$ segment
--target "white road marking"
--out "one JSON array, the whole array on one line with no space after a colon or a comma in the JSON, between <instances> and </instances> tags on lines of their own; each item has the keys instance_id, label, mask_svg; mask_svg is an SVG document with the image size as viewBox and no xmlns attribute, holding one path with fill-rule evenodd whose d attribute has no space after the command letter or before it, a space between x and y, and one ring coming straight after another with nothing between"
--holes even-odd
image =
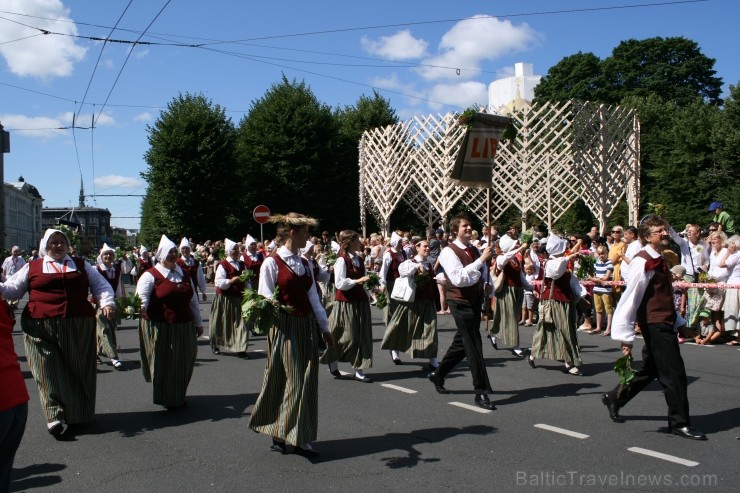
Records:
<instances>
[{"instance_id":1,"label":"white road marking","mask_svg":"<svg viewBox=\"0 0 740 493\"><path fill-rule=\"evenodd\" d=\"M674 456L638 447L632 447L627 449L629 451L653 457L687 466L692 467L699 465L699 463L694 461L689 460Z\"/></svg>"},{"instance_id":2,"label":"white road marking","mask_svg":"<svg viewBox=\"0 0 740 493\"><path fill-rule=\"evenodd\" d=\"M256 349L254 350L252 351L254 352L263 353L266 351L262 349Z\"/></svg>"},{"instance_id":3,"label":"white road marking","mask_svg":"<svg viewBox=\"0 0 740 493\"><path fill-rule=\"evenodd\" d=\"M449 402L449 404L455 406L459 407L476 412L484 414L488 414L492 412L491 410L487 410L476 406L454 401L453 402Z\"/></svg>"},{"instance_id":4,"label":"white road marking","mask_svg":"<svg viewBox=\"0 0 740 493\"><path fill-rule=\"evenodd\" d=\"M693 345L695 346L712 348L714 347L714 345L708 344L703 345L692 342L686 342L683 344Z\"/></svg>"},{"instance_id":5,"label":"white road marking","mask_svg":"<svg viewBox=\"0 0 740 493\"><path fill-rule=\"evenodd\" d=\"M384 383L380 386L406 393L410 394L414 394L418 391L391 384Z\"/></svg>"},{"instance_id":6,"label":"white road marking","mask_svg":"<svg viewBox=\"0 0 740 493\"><path fill-rule=\"evenodd\" d=\"M545 424L535 424L534 427L554 432L569 436L580 439L584 439L589 438L589 435L584 434L553 426Z\"/></svg>"}]
</instances>

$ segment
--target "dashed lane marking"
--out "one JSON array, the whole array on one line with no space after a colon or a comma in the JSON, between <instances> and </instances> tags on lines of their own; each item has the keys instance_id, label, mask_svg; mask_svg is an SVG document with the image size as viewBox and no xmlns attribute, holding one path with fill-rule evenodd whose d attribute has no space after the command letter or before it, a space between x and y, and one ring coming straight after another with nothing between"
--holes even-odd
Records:
<instances>
[{"instance_id":1,"label":"dashed lane marking","mask_svg":"<svg viewBox=\"0 0 740 493\"><path fill-rule=\"evenodd\" d=\"M584 434L577 432L561 428L545 424L535 424L534 427L546 430L565 435L580 439L585 439L589 438L589 435Z\"/></svg>"},{"instance_id":2,"label":"dashed lane marking","mask_svg":"<svg viewBox=\"0 0 740 493\"><path fill-rule=\"evenodd\" d=\"M463 403L454 401L453 402L449 402L449 404L458 407L483 414L488 414L492 412L491 410L488 410L480 408L476 406Z\"/></svg>"},{"instance_id":3,"label":"dashed lane marking","mask_svg":"<svg viewBox=\"0 0 740 493\"><path fill-rule=\"evenodd\" d=\"M687 466L692 467L699 465L699 463L694 461L689 460L674 456L638 447L631 447L626 450L633 452L676 463Z\"/></svg>"},{"instance_id":4,"label":"dashed lane marking","mask_svg":"<svg viewBox=\"0 0 740 493\"><path fill-rule=\"evenodd\" d=\"M405 393L411 394L415 394L418 392L415 390L391 384L383 383L380 386L395 390Z\"/></svg>"},{"instance_id":5,"label":"dashed lane marking","mask_svg":"<svg viewBox=\"0 0 740 493\"><path fill-rule=\"evenodd\" d=\"M684 344L696 346L702 347L713 348L714 346L715 345L707 344L703 345L692 342L684 342Z\"/></svg>"}]
</instances>

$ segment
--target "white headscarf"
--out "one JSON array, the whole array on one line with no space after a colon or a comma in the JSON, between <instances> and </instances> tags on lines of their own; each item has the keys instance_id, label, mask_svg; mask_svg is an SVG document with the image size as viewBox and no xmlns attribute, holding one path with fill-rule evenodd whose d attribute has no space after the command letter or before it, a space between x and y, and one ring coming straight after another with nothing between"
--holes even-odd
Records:
<instances>
[{"instance_id":1,"label":"white headscarf","mask_svg":"<svg viewBox=\"0 0 740 493\"><path fill-rule=\"evenodd\" d=\"M565 239L551 233L548 238L546 246L546 250L549 255L554 256L561 254L565 252L567 246L567 242Z\"/></svg>"},{"instance_id":2,"label":"white headscarf","mask_svg":"<svg viewBox=\"0 0 740 493\"><path fill-rule=\"evenodd\" d=\"M506 234L499 239L499 246L504 254L508 253L516 247L517 241L516 239L513 239Z\"/></svg>"},{"instance_id":3,"label":"white headscarf","mask_svg":"<svg viewBox=\"0 0 740 493\"><path fill-rule=\"evenodd\" d=\"M248 234L245 241L245 246L248 246L252 244L257 242L257 240L250 235Z\"/></svg>"},{"instance_id":4,"label":"white headscarf","mask_svg":"<svg viewBox=\"0 0 740 493\"><path fill-rule=\"evenodd\" d=\"M191 244L187 238L188 237L183 237L180 243L179 248L180 250L184 247L190 248L192 251L192 247Z\"/></svg>"},{"instance_id":5,"label":"white headscarf","mask_svg":"<svg viewBox=\"0 0 740 493\"><path fill-rule=\"evenodd\" d=\"M142 255L145 253L148 253L148 251L146 247L142 245L139 250L139 254Z\"/></svg>"},{"instance_id":6,"label":"white headscarf","mask_svg":"<svg viewBox=\"0 0 740 493\"><path fill-rule=\"evenodd\" d=\"M164 235L162 235L158 248L156 252L155 257L158 262L163 262L166 258L172 248L177 248L177 245L169 239ZM142 246L142 250L145 251L145 250Z\"/></svg>"},{"instance_id":7,"label":"white headscarf","mask_svg":"<svg viewBox=\"0 0 740 493\"><path fill-rule=\"evenodd\" d=\"M60 230L50 228L46 230L46 231L43 237L40 242L39 247L39 255L43 256L47 254L47 244L49 237L56 233L59 233L63 235L69 245L69 239L65 233Z\"/></svg>"},{"instance_id":8,"label":"white headscarf","mask_svg":"<svg viewBox=\"0 0 740 493\"><path fill-rule=\"evenodd\" d=\"M340 248L340 246L338 242L332 240L331 243L331 249L335 252L339 252Z\"/></svg>"},{"instance_id":9,"label":"white headscarf","mask_svg":"<svg viewBox=\"0 0 740 493\"><path fill-rule=\"evenodd\" d=\"M106 243L104 243L104 244L100 250L99 254L101 255L106 252L108 251L112 251L115 255L115 249L111 247Z\"/></svg>"},{"instance_id":10,"label":"white headscarf","mask_svg":"<svg viewBox=\"0 0 740 493\"><path fill-rule=\"evenodd\" d=\"M390 243L393 248L396 248L402 239L403 238L394 231L391 236Z\"/></svg>"},{"instance_id":11,"label":"white headscarf","mask_svg":"<svg viewBox=\"0 0 740 493\"><path fill-rule=\"evenodd\" d=\"M304 255L308 252L310 248L314 246L314 244L309 240L307 240L305 245L301 250L301 254Z\"/></svg>"},{"instance_id":12,"label":"white headscarf","mask_svg":"<svg viewBox=\"0 0 740 493\"><path fill-rule=\"evenodd\" d=\"M230 255L234 248L238 246L238 243L235 242L227 238L224 240L225 255L230 258Z\"/></svg>"}]
</instances>

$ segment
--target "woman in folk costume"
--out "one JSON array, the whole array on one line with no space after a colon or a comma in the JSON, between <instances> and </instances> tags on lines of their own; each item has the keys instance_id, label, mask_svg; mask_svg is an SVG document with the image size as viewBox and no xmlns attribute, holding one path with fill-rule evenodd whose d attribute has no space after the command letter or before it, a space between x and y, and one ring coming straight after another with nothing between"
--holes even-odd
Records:
<instances>
[{"instance_id":1,"label":"woman in folk costume","mask_svg":"<svg viewBox=\"0 0 740 493\"><path fill-rule=\"evenodd\" d=\"M203 324L198 302L188 275L177 265L178 251L176 244L163 235L156 253L157 265L141 275L136 290L142 302L142 317L139 324L139 333L142 370L146 381L153 383L153 403L172 409L186 405L186 392L192 375L197 353L197 339L203 332Z\"/></svg>"},{"instance_id":2,"label":"woman in folk costume","mask_svg":"<svg viewBox=\"0 0 740 493\"><path fill-rule=\"evenodd\" d=\"M265 259L265 255L257 249L257 241L252 236L248 234L245 240L246 251L242 254L242 259L247 269L251 270L255 274L250 281L250 285L246 286L251 289L256 289L259 285L259 277L261 269Z\"/></svg>"},{"instance_id":3,"label":"woman in folk costume","mask_svg":"<svg viewBox=\"0 0 740 493\"><path fill-rule=\"evenodd\" d=\"M97 315L97 355L104 355L109 358L114 369L119 371L124 369L124 365L119 359L117 351L116 329L119 321L115 318L111 319L107 318L102 308L98 308ZM125 296L122 280L122 269L120 261L116 262L116 258L115 249L104 243L103 247L101 248L96 269L110 285L116 297L120 297ZM97 300L94 301L97 306Z\"/></svg>"},{"instance_id":4,"label":"woman in folk costume","mask_svg":"<svg viewBox=\"0 0 740 493\"><path fill-rule=\"evenodd\" d=\"M179 246L181 256L177 259L177 263L181 268L182 270L187 272L190 278L197 296L199 290L202 294L202 301L207 301L205 275L199 261L191 255L192 251L192 245L186 237L183 237Z\"/></svg>"},{"instance_id":5,"label":"woman in folk costume","mask_svg":"<svg viewBox=\"0 0 740 493\"><path fill-rule=\"evenodd\" d=\"M210 324L210 344L214 354L221 354L220 348L233 352L240 358L248 359L247 350L249 339L249 332L242 318L241 310L242 298L245 284L240 278L241 273L247 269L240 259L241 255L238 243L226 238L225 243L226 258L221 260L216 270L214 282L216 289L216 295L211 307Z\"/></svg>"},{"instance_id":6,"label":"woman in folk costume","mask_svg":"<svg viewBox=\"0 0 740 493\"><path fill-rule=\"evenodd\" d=\"M137 270L139 277L147 270L154 266L154 262L145 246L141 246L139 253L138 264Z\"/></svg>"},{"instance_id":7,"label":"woman in folk costume","mask_svg":"<svg viewBox=\"0 0 740 493\"><path fill-rule=\"evenodd\" d=\"M354 380L369 383L373 381L364 374L364 369L372 366L372 327L369 298L363 286L370 279L365 273L364 263L356 254L361 245L358 232L351 230L344 230L339 234L340 250L334 268L334 274L336 291L334 305L330 318L330 326L335 344L333 348L328 348L321 358L321 362L329 364L329 371L336 378L340 378L341 374L338 369L338 362L349 362L355 370Z\"/></svg>"},{"instance_id":8,"label":"woman in folk costume","mask_svg":"<svg viewBox=\"0 0 740 493\"><path fill-rule=\"evenodd\" d=\"M399 352L404 352L413 358L429 358L431 370L436 369L439 365L436 358L438 350L437 317L435 304L436 290L436 285L433 266L428 259L429 245L428 240L420 240L415 246L418 253L412 258L400 264L398 269L400 277L416 279L415 297L413 303L400 303L388 325L382 342L381 349L390 350L392 359L396 365L401 364Z\"/></svg>"},{"instance_id":9,"label":"woman in folk costume","mask_svg":"<svg viewBox=\"0 0 740 493\"><path fill-rule=\"evenodd\" d=\"M382 262L379 274L381 287L387 292L388 304L384 314L384 320L387 325L393 317L393 315L400 303L390 297L396 280L399 276L398 266L407 259L406 255L402 247L402 238L398 233L394 231L391 236L390 243L390 248L385 251L382 256Z\"/></svg>"},{"instance_id":10,"label":"woman in folk costume","mask_svg":"<svg viewBox=\"0 0 740 493\"><path fill-rule=\"evenodd\" d=\"M320 338L329 346L334 345L325 313L321 305L307 261L300 257L300 250L305 246L308 235L308 228L317 224L316 220L296 213L290 213L284 216L275 214L269 220L277 225L277 241L280 246L274 254L266 259L263 265L258 292L269 299L278 291L277 297L280 304L294 307L290 314L280 309L280 314L268 335L267 360L262 388L251 415L249 426L253 430L273 437L272 449L284 453L288 452L287 445L291 445L295 453L308 457L319 456L310 444L317 439L318 415L318 351ZM314 330L317 323L320 331Z\"/></svg>"},{"instance_id":11,"label":"woman in folk costume","mask_svg":"<svg viewBox=\"0 0 740 493\"><path fill-rule=\"evenodd\" d=\"M566 370L570 375L581 375L582 373L578 366L582 365L577 338L577 322L576 301L587 294L576 278L568 269L568 262L579 254L564 256L567 246L567 241L552 233L548 239L546 249L550 256L545 265L545 276L540 293L540 315L533 338L531 354L528 360L530 366L534 369L536 357L564 362ZM545 315L548 311L552 316Z\"/></svg>"},{"instance_id":12,"label":"woman in folk costume","mask_svg":"<svg viewBox=\"0 0 740 493\"><path fill-rule=\"evenodd\" d=\"M67 255L71 244L65 234L57 229L48 229L40 243L39 252L44 252L44 257L30 262L0 286L0 294L7 299L19 299L28 291L29 299L21 318L26 353L31 371L37 384L42 407L45 412L49 434L57 436L64 432L67 425L90 422L94 416L96 389L96 344L95 311L88 300L88 293L92 293L107 318L112 319L115 315L114 293L110 285L94 267L79 258Z\"/></svg>"},{"instance_id":13,"label":"woman in folk costume","mask_svg":"<svg viewBox=\"0 0 740 493\"><path fill-rule=\"evenodd\" d=\"M307 240L305 246L300 251L301 257L307 261L314 281L316 290L323 307L322 292L319 283L324 283L328 282L331 275L329 269L325 266L320 265L316 258L316 245L311 240Z\"/></svg>"},{"instance_id":14,"label":"woman in folk costume","mask_svg":"<svg viewBox=\"0 0 740 493\"><path fill-rule=\"evenodd\" d=\"M518 240L506 234L499 239L499 246L501 253L495 258L494 276L498 276L503 270L504 282L503 290L495 294L495 302L493 311L491 332L490 336L493 346L497 349L498 338L505 344L512 346L513 353L519 357L523 357L524 353L520 347L519 324L524 293L523 287L530 284L526 281L522 263L518 254L528 247L526 243L517 248Z\"/></svg>"},{"instance_id":15,"label":"woman in folk costume","mask_svg":"<svg viewBox=\"0 0 740 493\"><path fill-rule=\"evenodd\" d=\"M327 259L328 253L338 254L341 246L335 241L331 240L318 255L317 261L322 272L328 273L328 277L324 280L319 279L319 284L322 289L322 303L324 307L328 318L330 318L334 304L336 293L336 287L334 283L334 266L327 265ZM315 245L314 250L317 250Z\"/></svg>"}]
</instances>

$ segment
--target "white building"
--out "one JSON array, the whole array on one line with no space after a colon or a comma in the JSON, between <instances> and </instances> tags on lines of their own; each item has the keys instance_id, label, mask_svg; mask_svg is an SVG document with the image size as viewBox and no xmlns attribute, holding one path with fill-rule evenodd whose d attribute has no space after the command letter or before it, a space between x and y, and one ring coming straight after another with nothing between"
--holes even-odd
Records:
<instances>
[{"instance_id":1,"label":"white building","mask_svg":"<svg viewBox=\"0 0 740 493\"><path fill-rule=\"evenodd\" d=\"M528 63L520 63L515 63L515 72L513 76L500 79L490 83L488 91L489 96L488 107L488 112L494 114L505 114L524 105L530 105L534 97L534 88L540 81L542 77L538 75L533 75L533 65Z\"/></svg>"},{"instance_id":2,"label":"white building","mask_svg":"<svg viewBox=\"0 0 740 493\"><path fill-rule=\"evenodd\" d=\"M5 237L2 247L9 250L16 245L29 254L33 250L38 248L38 244L42 235L42 212L43 200L36 187L26 182L21 175L17 182L5 183L4 198L5 204Z\"/></svg>"}]
</instances>

